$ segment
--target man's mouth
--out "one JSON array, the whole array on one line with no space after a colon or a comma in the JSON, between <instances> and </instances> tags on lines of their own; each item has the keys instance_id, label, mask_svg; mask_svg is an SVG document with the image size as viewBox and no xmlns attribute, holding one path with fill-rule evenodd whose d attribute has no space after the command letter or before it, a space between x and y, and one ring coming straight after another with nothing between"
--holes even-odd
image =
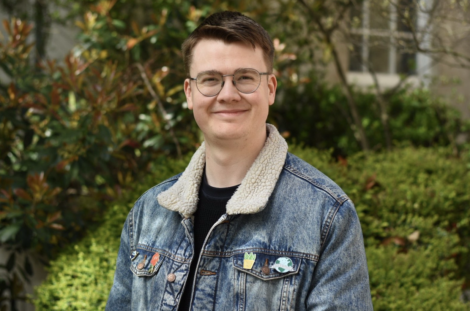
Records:
<instances>
[{"instance_id":1,"label":"man's mouth","mask_svg":"<svg viewBox=\"0 0 470 311\"><path fill-rule=\"evenodd\" d=\"M222 111L217 111L213 113L215 114L225 116L234 116L239 115L247 111L248 110L220 110Z\"/></svg>"}]
</instances>

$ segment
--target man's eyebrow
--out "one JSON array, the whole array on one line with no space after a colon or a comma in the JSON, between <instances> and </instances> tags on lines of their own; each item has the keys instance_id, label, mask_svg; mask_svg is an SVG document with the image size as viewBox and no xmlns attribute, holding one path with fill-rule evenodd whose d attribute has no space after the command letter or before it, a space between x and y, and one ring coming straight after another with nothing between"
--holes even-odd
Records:
<instances>
[{"instance_id":1,"label":"man's eyebrow","mask_svg":"<svg viewBox=\"0 0 470 311\"><path fill-rule=\"evenodd\" d=\"M205 70L207 71L203 71L199 73L206 73L217 74L224 75L223 73L217 70ZM250 69L251 69L253 68L242 67L238 67L240 68L236 68L233 72L234 73L238 71L246 71Z\"/></svg>"},{"instance_id":2,"label":"man's eyebrow","mask_svg":"<svg viewBox=\"0 0 470 311\"><path fill-rule=\"evenodd\" d=\"M198 74L202 73L217 74L223 75L222 72L221 72L217 70L205 70L207 71L203 71Z\"/></svg>"}]
</instances>

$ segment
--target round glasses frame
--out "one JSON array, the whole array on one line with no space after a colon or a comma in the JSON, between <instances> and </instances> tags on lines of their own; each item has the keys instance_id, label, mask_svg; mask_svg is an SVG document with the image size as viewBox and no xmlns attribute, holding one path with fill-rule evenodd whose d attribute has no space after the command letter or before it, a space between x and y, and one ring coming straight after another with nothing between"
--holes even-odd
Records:
<instances>
[{"instance_id":1,"label":"round glasses frame","mask_svg":"<svg viewBox=\"0 0 470 311\"><path fill-rule=\"evenodd\" d=\"M248 92L244 92L239 89L234 79L232 79L232 83L240 93L246 94L250 94L256 92L256 91L259 87L261 83L261 76L264 75L269 75L272 73L266 72L260 72L257 70L253 68L239 68L232 74L222 75L221 73L210 71L205 71L198 74L195 78L189 76L189 80L196 81L196 86L199 92L204 96L209 97L213 97L218 95L223 88L223 87L225 83L224 77L230 76L234 77L237 73L248 70L258 73L259 77L258 85L255 87L253 91ZM218 92L212 95L207 95L203 93L200 89L198 85L198 78L202 75L208 73L208 72L212 72L211 73L220 75L221 79L220 88Z\"/></svg>"}]
</instances>

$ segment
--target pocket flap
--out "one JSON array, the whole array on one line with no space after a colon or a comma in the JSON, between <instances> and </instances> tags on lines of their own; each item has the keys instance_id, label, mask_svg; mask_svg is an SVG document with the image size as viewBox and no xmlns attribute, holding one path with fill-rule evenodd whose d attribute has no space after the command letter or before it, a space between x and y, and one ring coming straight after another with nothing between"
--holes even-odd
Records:
<instances>
[{"instance_id":1,"label":"pocket flap","mask_svg":"<svg viewBox=\"0 0 470 311\"><path fill-rule=\"evenodd\" d=\"M146 276L146 277L155 275L158 271L165 257L156 252L147 251L147 250L138 249L136 254L133 258L131 264L130 269L135 275L143 277Z\"/></svg>"},{"instance_id":2,"label":"pocket flap","mask_svg":"<svg viewBox=\"0 0 470 311\"><path fill-rule=\"evenodd\" d=\"M291 275L298 274L301 262L301 258L276 255L271 254L250 252L251 253L246 253L238 254L233 256L233 264L236 269L256 277L263 280L269 280L282 278ZM254 259L253 261L253 255L255 255Z\"/></svg>"}]
</instances>

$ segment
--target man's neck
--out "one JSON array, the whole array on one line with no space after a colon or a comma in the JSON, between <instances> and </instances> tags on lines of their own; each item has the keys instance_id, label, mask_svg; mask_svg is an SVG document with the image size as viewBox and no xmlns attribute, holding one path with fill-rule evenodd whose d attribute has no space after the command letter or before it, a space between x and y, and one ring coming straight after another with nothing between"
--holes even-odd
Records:
<instances>
[{"instance_id":1,"label":"man's neck","mask_svg":"<svg viewBox=\"0 0 470 311\"><path fill-rule=\"evenodd\" d=\"M244 139L228 142L222 142L206 141L206 175L209 186L221 188L234 186L240 184L243 179L262 149L266 139L266 132L264 131L255 137L250 137L249 142Z\"/></svg>"}]
</instances>

